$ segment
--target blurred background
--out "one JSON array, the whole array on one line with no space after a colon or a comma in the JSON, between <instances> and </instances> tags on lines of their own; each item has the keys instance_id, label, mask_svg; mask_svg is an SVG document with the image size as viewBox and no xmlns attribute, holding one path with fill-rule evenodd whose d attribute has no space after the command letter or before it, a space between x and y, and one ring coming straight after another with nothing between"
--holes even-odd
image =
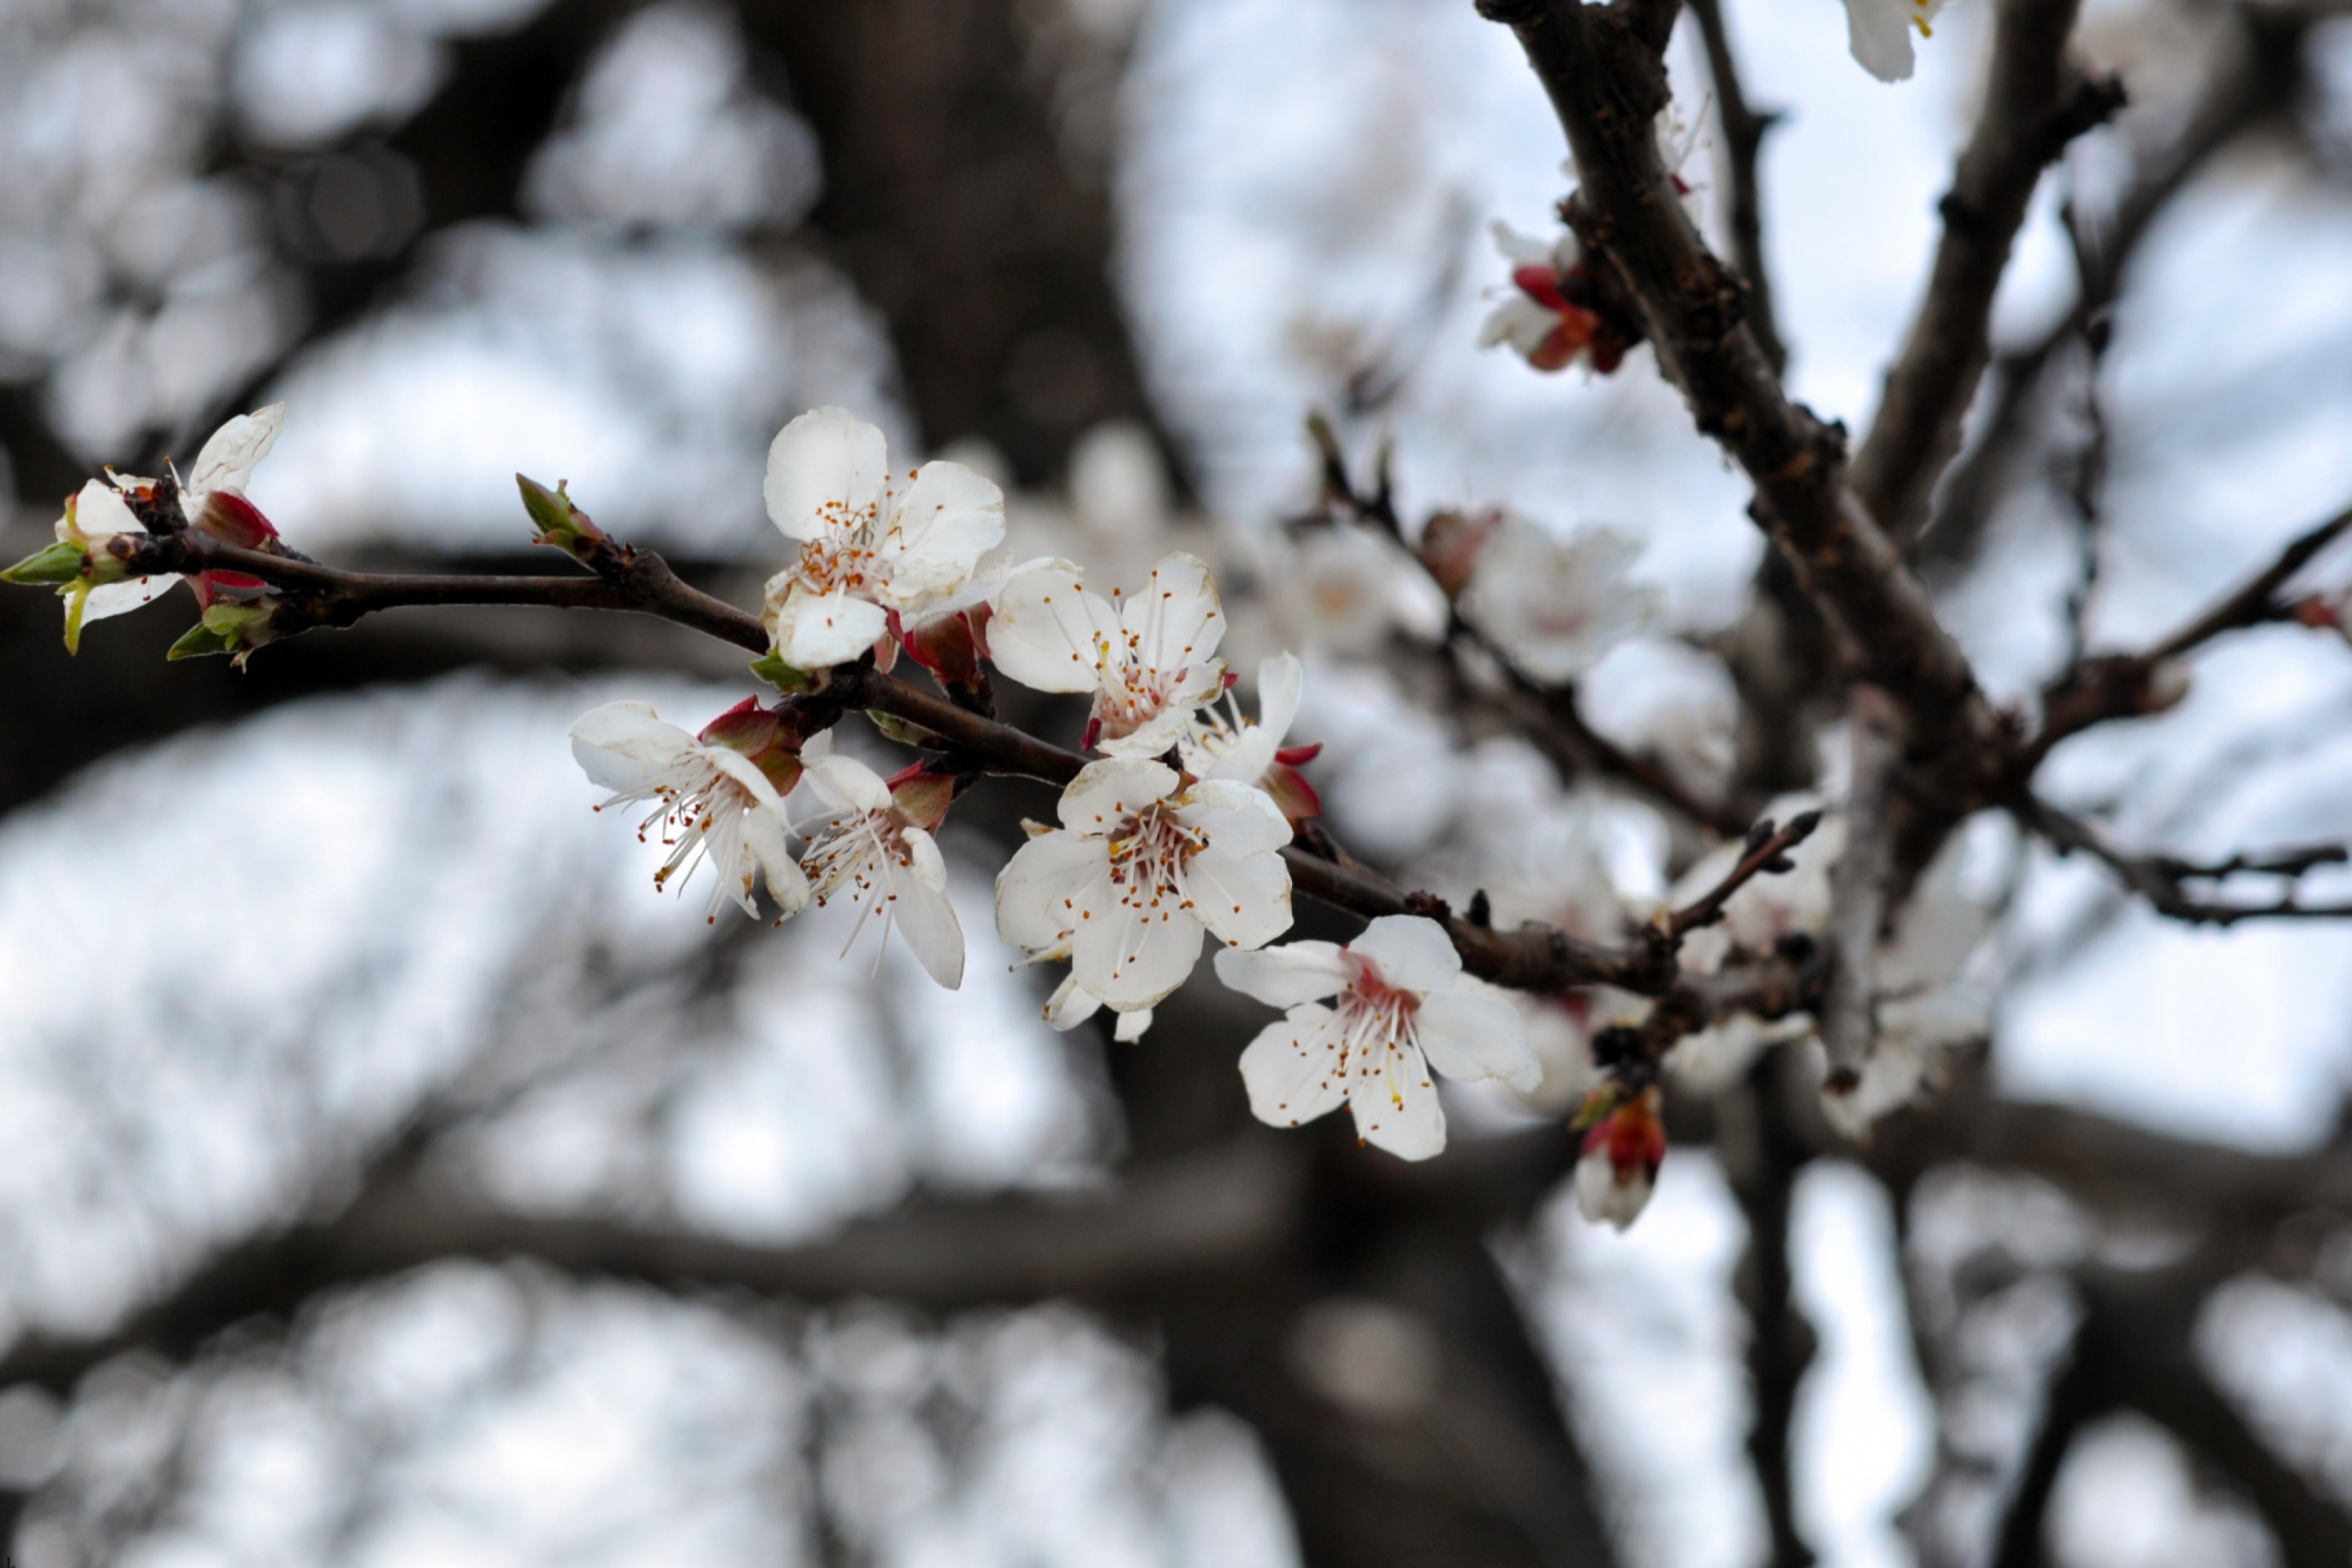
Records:
<instances>
[{"instance_id":1,"label":"blurred background","mask_svg":"<svg viewBox=\"0 0 2352 1568\"><path fill-rule=\"evenodd\" d=\"M1249 1124L1231 1061L1263 1015L1198 984L1134 1047L1045 1029L1037 984L992 938L988 879L1043 792L983 791L949 843L973 963L953 998L818 919L772 931L651 891L658 852L596 816L563 733L588 706L638 696L692 728L752 689L734 654L658 623L412 610L225 663L163 665L185 605L96 626L69 661L47 596L14 592L0 616L0 1529L16 1564L1032 1564L2058 1563L2079 1568L2345 1561L2352 1533L2352 1155L2340 1131L2352 1046L2352 931L2322 922L2178 927L1991 821L1970 830L1971 873L1999 905L1992 1031L1935 1103L1843 1146L1788 1108L1773 1067L1680 1089L1660 1194L1630 1234L1594 1229L1565 1197L1575 1041L1536 1102L1464 1095L1446 1156L1409 1168L1326 1126L1282 1136ZM1582 684L1594 727L1720 793L1740 742L1726 660L1762 555L1741 482L1638 353L1615 377L1540 376L1475 340L1504 273L1487 224L1552 235L1564 146L1509 34L1447 0L5 0L0 36L0 554L26 554L93 468L185 460L224 416L284 397L287 430L251 492L297 547L345 564L529 563L518 468L745 605L783 554L759 506L765 444L799 410L834 402L1005 482L1015 537L1119 570L1180 542L1217 559L1243 668L1283 645L1307 654L1312 773L1351 848L1456 897L1513 873L1530 913L1594 884L1654 898L1696 847L1653 809L1455 710L1397 649L1442 610L1379 548L1308 550L1281 526L1317 501L1312 408L1360 454L1388 436L1406 510L1483 505L1634 534L1664 617ZM1998 699L2026 699L2070 651L2146 642L2352 497L2352 26L2321 10L2219 0L2093 0L2081 47L2126 78L2134 105L2047 177L1996 314L2000 363L1922 551L1942 608ZM1920 288L1989 33L1985 0L1955 0L1900 88L1854 66L1837 0L1728 0L1749 100L1784 112L1762 163L1767 246L1795 394L1860 429ZM2293 626L2227 644L2177 711L2071 742L2044 784L2131 841L2195 854L2352 835L2352 651ZM1720 233L1718 148L1703 54L1675 42L1689 179ZM2105 469L2092 529L2077 514L2092 432Z\"/></svg>"}]
</instances>

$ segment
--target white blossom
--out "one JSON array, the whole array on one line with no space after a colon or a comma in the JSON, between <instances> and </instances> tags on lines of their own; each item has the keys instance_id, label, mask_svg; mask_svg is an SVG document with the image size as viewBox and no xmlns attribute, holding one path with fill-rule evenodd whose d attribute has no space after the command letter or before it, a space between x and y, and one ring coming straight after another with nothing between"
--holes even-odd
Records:
<instances>
[{"instance_id":1,"label":"white blossom","mask_svg":"<svg viewBox=\"0 0 2352 1568\"><path fill-rule=\"evenodd\" d=\"M226 509L243 501L245 489L259 462L268 455L282 430L286 405L283 401L227 420L207 438L186 476L181 479L181 505L187 521L244 544L251 542L236 536L251 529L252 521L232 521L222 514ZM236 511L250 512L250 506L234 506ZM264 522L259 526L269 533L275 532Z\"/></svg>"},{"instance_id":2,"label":"white blossom","mask_svg":"<svg viewBox=\"0 0 2352 1568\"><path fill-rule=\"evenodd\" d=\"M1349 1104L1360 1139L1408 1160L1429 1159L1445 1146L1445 1123L1430 1069L1460 1080L1499 1079L1525 1092L1539 1083L1542 1068L1528 1047L1518 1011L1507 998L1464 975L1460 958L1442 927L1429 919L1410 915L1377 918L1352 942L1300 942L1258 952L1224 951L1215 958L1218 976L1226 985L1288 1012L1256 1036L1239 1064L1255 1116L1276 1126L1296 1126Z\"/></svg>"},{"instance_id":3,"label":"white blossom","mask_svg":"<svg viewBox=\"0 0 2352 1568\"><path fill-rule=\"evenodd\" d=\"M1845 0L1851 52L1858 63L1881 80L1890 82L1910 79L1916 67L1912 34L1915 28L1921 38L1932 37L1932 20L1943 7L1946 0Z\"/></svg>"},{"instance_id":4,"label":"white blossom","mask_svg":"<svg viewBox=\"0 0 2352 1568\"><path fill-rule=\"evenodd\" d=\"M1507 344L1534 368L1548 372L1561 370L1580 358L1594 364L1594 339L1601 325L1600 315L1568 296L1578 289L1582 269L1580 248L1573 232L1564 231L1556 244L1549 245L1496 222L1490 227L1496 247L1511 267L1511 290L1484 321L1478 340L1481 348ZM1615 366L1612 357L1608 364L1594 367L1605 371Z\"/></svg>"},{"instance_id":5,"label":"white blossom","mask_svg":"<svg viewBox=\"0 0 2352 1568\"><path fill-rule=\"evenodd\" d=\"M1549 684L1580 678L1612 647L1655 616L1655 593L1628 580L1626 573L1642 550L1638 542L1612 530L1592 527L1564 542L1524 519L1507 518L1485 542L1471 572L1462 607L1466 617L1529 675Z\"/></svg>"},{"instance_id":6,"label":"white blossom","mask_svg":"<svg viewBox=\"0 0 2352 1568\"><path fill-rule=\"evenodd\" d=\"M1589 1222L1609 1225L1621 1231L1628 1229L1645 1207L1654 1189L1654 1170L1637 1163L1619 1168L1603 1151L1593 1150L1580 1155L1574 1173L1574 1186L1580 1212Z\"/></svg>"},{"instance_id":7,"label":"white blossom","mask_svg":"<svg viewBox=\"0 0 2352 1568\"><path fill-rule=\"evenodd\" d=\"M914 790L896 791L866 764L832 751L830 731L803 746L804 782L824 808L793 826L808 841L799 862L820 907L845 893L861 909L849 938L850 944L877 917L883 921L883 942L894 928L931 979L949 990L961 986L966 944L950 897L944 858L920 817L943 817L948 784L944 778L924 778L921 795L937 796L934 805L908 806Z\"/></svg>"},{"instance_id":8,"label":"white blossom","mask_svg":"<svg viewBox=\"0 0 2352 1568\"><path fill-rule=\"evenodd\" d=\"M1284 548L1268 573L1270 594L1280 626L1300 646L1343 655L1373 653L1399 620L1402 564L1391 547L1363 529L1348 527L1315 528Z\"/></svg>"},{"instance_id":9,"label":"white blossom","mask_svg":"<svg viewBox=\"0 0 2352 1568\"><path fill-rule=\"evenodd\" d=\"M660 719L649 704L622 700L598 708L577 721L571 732L573 755L592 781L615 793L596 809L651 799L656 806L638 827L641 840L657 825L673 853L655 877L658 887L676 878L681 890L707 857L717 877L708 909L711 920L728 897L755 918L754 869L765 871L770 897L786 917L807 905L811 889L789 850L787 821L782 794L760 765L735 747L707 742Z\"/></svg>"},{"instance_id":10,"label":"white blossom","mask_svg":"<svg viewBox=\"0 0 2352 1568\"><path fill-rule=\"evenodd\" d=\"M1192 554L1176 552L1159 562L1139 591L1115 603L1086 588L1077 568L1060 559L1032 562L1012 572L996 595L988 637L992 661L1008 677L1038 690L1095 694L1087 742L1110 757L1151 757L1162 754L1185 732L1194 710L1213 701L1224 689L1224 664L1213 657L1226 627L1216 586L1206 564Z\"/></svg>"},{"instance_id":11,"label":"white blossom","mask_svg":"<svg viewBox=\"0 0 2352 1568\"><path fill-rule=\"evenodd\" d=\"M1193 712L1176 742L1185 770L1196 777L1257 784L1275 763L1301 703L1304 668L1295 655L1285 653L1263 660L1258 670L1259 719L1253 722L1241 713L1238 703L1228 694L1224 711L1213 704Z\"/></svg>"},{"instance_id":12,"label":"white blossom","mask_svg":"<svg viewBox=\"0 0 2352 1568\"><path fill-rule=\"evenodd\" d=\"M1229 944L1255 949L1290 926L1290 877L1279 851L1291 840L1291 826L1264 792L1229 780L1199 781L1179 791L1179 773L1157 762L1109 758L1092 763L1073 780L1058 804L1062 827L1035 836L1017 851L997 878L996 913L1001 935L1035 956L1068 954L1076 988L1123 1013L1153 1005L1184 982L1197 961L1204 930Z\"/></svg>"},{"instance_id":13,"label":"white blossom","mask_svg":"<svg viewBox=\"0 0 2352 1568\"><path fill-rule=\"evenodd\" d=\"M801 544L798 558L768 582L763 617L779 658L796 669L815 669L854 659L886 636L892 611L910 624L976 602L985 590L973 580L978 563L1003 536L1003 498L997 485L961 464L934 460L900 477L889 468L885 438L879 429L830 405L799 416L779 433L770 449L764 489L767 510L780 531Z\"/></svg>"}]
</instances>

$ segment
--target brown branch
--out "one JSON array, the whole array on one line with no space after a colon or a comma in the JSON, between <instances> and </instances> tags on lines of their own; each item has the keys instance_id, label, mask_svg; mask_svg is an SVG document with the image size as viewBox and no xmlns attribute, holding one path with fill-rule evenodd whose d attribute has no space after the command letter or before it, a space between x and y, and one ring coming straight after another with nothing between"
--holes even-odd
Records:
<instances>
[{"instance_id":1,"label":"brown branch","mask_svg":"<svg viewBox=\"0 0 2352 1568\"><path fill-rule=\"evenodd\" d=\"M2126 270L2157 216L2214 154L2291 104L2302 73L2300 45L2317 11L2239 5L2228 13L2240 36L2221 49L2196 105L2171 142L2137 159L2134 177L2111 212L2093 222L2078 210L2073 216L2081 265L2077 300L2066 317L2034 342L1994 361L1988 415L1975 444L1951 469L1928 526L1912 540L1917 558L1949 568L1967 560L1980 542L1999 499L1999 479L2026 432L2027 414L2050 363L2114 306ZM2096 243L2084 231L2095 227Z\"/></svg>"},{"instance_id":2,"label":"brown branch","mask_svg":"<svg viewBox=\"0 0 2352 1568\"><path fill-rule=\"evenodd\" d=\"M1786 872L1793 868L1781 857L1809 837L1819 826L1823 814L1814 809L1798 814L1784 826L1776 826L1768 817L1749 829L1742 856L1717 886L1668 918L1668 929L1676 939L1718 921L1730 897L1759 874Z\"/></svg>"},{"instance_id":3,"label":"brown branch","mask_svg":"<svg viewBox=\"0 0 2352 1568\"><path fill-rule=\"evenodd\" d=\"M1744 318L1762 353L1776 373L1786 372L1787 349L1778 329L1762 238L1759 155L1764 136L1780 121L1779 113L1756 111L1747 101L1719 0L1689 0L1689 8L1699 24L1718 115L1726 143L1726 169L1730 189L1725 208L1735 261L1745 289Z\"/></svg>"},{"instance_id":4,"label":"brown branch","mask_svg":"<svg viewBox=\"0 0 2352 1568\"><path fill-rule=\"evenodd\" d=\"M599 1218L534 1215L497 1209L424 1183L404 1160L378 1173L342 1214L223 1251L120 1326L100 1335L22 1337L0 1361L0 1387L29 1383L66 1396L84 1373L118 1355L142 1350L184 1363L223 1331L257 1316L285 1317L322 1290L381 1279L447 1258L530 1258L572 1274L622 1277L668 1288L733 1288L809 1301L872 1295L941 1309L1074 1297L1113 1300L1196 1277L1203 1270L1243 1266L1279 1247L1300 1200L1303 1150L1276 1137L1245 1136L1226 1146L1139 1169L1113 1194L923 1200L802 1247L767 1247Z\"/></svg>"},{"instance_id":5,"label":"brown branch","mask_svg":"<svg viewBox=\"0 0 2352 1568\"><path fill-rule=\"evenodd\" d=\"M2133 855L2112 845L2086 820L2029 796L2011 808L2021 824L2043 837L2062 855L2085 852L2108 866L2126 887L2146 898L2158 913L2189 923L2224 926L2259 919L2352 919L2352 901L2306 905L2293 892L2265 904L2238 904L2189 895L2183 884L2195 880L2219 881L2238 874L2262 874L2293 879L2319 865L2342 863L2352 857L2342 846L2310 847L2262 857L2235 856L2211 864L2197 864L2161 855Z\"/></svg>"},{"instance_id":6,"label":"brown branch","mask_svg":"<svg viewBox=\"0 0 2352 1568\"><path fill-rule=\"evenodd\" d=\"M1739 284L1704 246L1675 197L1655 144L1654 121L1669 98L1662 55L1665 40L1656 16L1562 0L1480 0L1483 14L1514 27L1566 131L1582 185L1562 210L1593 257L1622 276L1665 373L1681 389L1700 429L1718 441L1758 487L1756 513L1814 601L1843 628L1853 661L1909 710L1916 759L1937 759L1939 771L1916 782L1940 803L1965 801L1977 792L1998 749L1999 725L1957 644L1937 622L1924 589L1844 479L1843 436L1785 396L1769 360L1742 320Z\"/></svg>"},{"instance_id":7,"label":"brown branch","mask_svg":"<svg viewBox=\"0 0 2352 1568\"><path fill-rule=\"evenodd\" d=\"M1850 482L1864 504L1895 541L1916 535L1926 516L1928 493L1959 445L1961 423L1990 356L1990 310L2018 230L2043 171L2074 138L2111 117L2125 100L2119 79L2084 77L2066 56L2079 0L2000 0L1984 105L1941 206L1945 225L1925 298L1887 380L1879 410L1853 460Z\"/></svg>"},{"instance_id":8,"label":"brown branch","mask_svg":"<svg viewBox=\"0 0 2352 1568\"><path fill-rule=\"evenodd\" d=\"M2031 741L2018 749L2011 763L2012 787L2021 789L2050 751L2063 740L2102 722L2159 711L2179 694L2162 690L2154 680L2160 668L2231 632L2294 618L2294 605L2279 597L2280 591L2319 553L2352 530L2352 507L2297 536L2260 574L2180 628L2142 653L2107 656L2080 662L2043 691L2042 728Z\"/></svg>"}]
</instances>

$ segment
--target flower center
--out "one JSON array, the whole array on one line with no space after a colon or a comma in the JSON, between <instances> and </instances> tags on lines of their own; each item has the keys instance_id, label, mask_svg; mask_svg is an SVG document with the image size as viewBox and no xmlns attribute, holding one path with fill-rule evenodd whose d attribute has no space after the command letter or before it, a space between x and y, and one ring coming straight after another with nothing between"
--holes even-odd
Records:
<instances>
[{"instance_id":1,"label":"flower center","mask_svg":"<svg viewBox=\"0 0 2352 1568\"><path fill-rule=\"evenodd\" d=\"M801 861L816 902L821 906L846 886L854 900L861 900L887 878L886 865L911 866L912 855L905 841L903 826L893 812L866 811L837 818L816 833Z\"/></svg>"},{"instance_id":2,"label":"flower center","mask_svg":"<svg viewBox=\"0 0 2352 1568\"><path fill-rule=\"evenodd\" d=\"M1098 694L1095 712L1106 732L1115 737L1132 733L1166 709L1173 684L1183 677L1184 668L1166 672L1145 663L1140 653L1140 637L1135 634L1124 634L1125 647L1109 637L1097 637Z\"/></svg>"},{"instance_id":3,"label":"flower center","mask_svg":"<svg viewBox=\"0 0 2352 1568\"><path fill-rule=\"evenodd\" d=\"M1405 1086L1399 1073L1398 1047L1415 1040L1414 1023L1421 999L1417 994L1388 984L1369 960L1343 949L1342 957L1354 977L1334 1005L1340 1023L1339 1072L1346 1076L1351 1066L1365 1076L1380 1073L1380 1089L1394 1107L1402 1109Z\"/></svg>"},{"instance_id":4,"label":"flower center","mask_svg":"<svg viewBox=\"0 0 2352 1568\"><path fill-rule=\"evenodd\" d=\"M880 546L896 528L887 531L881 526L879 502L854 512L845 501L831 501L820 510L824 528L818 537L803 542L795 576L817 595L843 591L856 595L887 576L881 561Z\"/></svg>"},{"instance_id":5,"label":"flower center","mask_svg":"<svg viewBox=\"0 0 2352 1568\"><path fill-rule=\"evenodd\" d=\"M1110 839L1108 853L1110 880L1119 889L1120 907L1148 920L1152 912L1191 908L1182 888L1181 873L1188 861L1208 845L1205 833L1184 824L1157 803L1125 822Z\"/></svg>"}]
</instances>

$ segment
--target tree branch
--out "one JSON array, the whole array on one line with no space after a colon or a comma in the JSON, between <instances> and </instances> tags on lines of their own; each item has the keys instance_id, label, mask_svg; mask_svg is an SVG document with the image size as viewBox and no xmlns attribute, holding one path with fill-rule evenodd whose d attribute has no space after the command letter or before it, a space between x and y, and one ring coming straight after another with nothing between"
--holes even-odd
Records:
<instances>
[{"instance_id":1,"label":"tree branch","mask_svg":"<svg viewBox=\"0 0 2352 1568\"><path fill-rule=\"evenodd\" d=\"M1764 136L1780 121L1778 112L1758 112L1748 104L1719 0L1689 0L1689 8L1698 22L1714 88L1717 116L1726 142L1726 169L1730 189L1726 205L1735 262L1745 288L1744 318L1759 349L1776 374L1786 372L1787 349L1778 329L1762 238L1759 155Z\"/></svg>"},{"instance_id":2,"label":"tree branch","mask_svg":"<svg viewBox=\"0 0 2352 1568\"><path fill-rule=\"evenodd\" d=\"M1887 689L1911 713L1915 759L1937 759L1941 771L1920 784L1939 799L1962 800L1980 787L1982 772L1998 752L1999 726L1958 645L1937 622L1925 591L1845 481L1843 435L1784 396L1769 362L1741 319L1741 289L1704 246L1673 192L1654 142L1654 120L1669 100L1657 16L1564 0L1481 0L1482 14L1512 26L1562 121L1582 184L1562 211L1595 258L1617 270L1638 306L1663 371L1681 388L1701 430L1718 441L1758 486L1757 517L1794 568L1808 595L1842 627L1863 674Z\"/></svg>"},{"instance_id":3,"label":"tree branch","mask_svg":"<svg viewBox=\"0 0 2352 1568\"><path fill-rule=\"evenodd\" d=\"M2011 807L2020 823L2045 838L2062 856L2085 852L2109 867L2127 888L2146 898L2156 911L2183 922L2227 927L2244 921L2264 919L2352 919L2352 901L2320 904L2303 904L2294 891L2265 904L2237 904L2191 895L2184 885L2192 881L2221 881L2243 873L2294 879L2320 865L2343 863L2352 856L2343 846L2315 846L2256 857L2237 854L2221 861L2201 865L2162 855L2133 855L2113 846L2087 821L2028 795Z\"/></svg>"},{"instance_id":4,"label":"tree branch","mask_svg":"<svg viewBox=\"0 0 2352 1568\"><path fill-rule=\"evenodd\" d=\"M1961 423L1988 361L1990 306L2029 203L2044 168L2078 135L2108 119L2125 101L2119 79L2085 78L2066 57L2079 0L2000 0L1984 106L1940 207L1946 223L1924 300L1886 380L1882 404L1853 461L1850 483L1888 535L1900 542L1916 533L1926 517L1928 493L1958 447Z\"/></svg>"},{"instance_id":5,"label":"tree branch","mask_svg":"<svg viewBox=\"0 0 2352 1568\"><path fill-rule=\"evenodd\" d=\"M1857 1086L1875 1044L1874 961L1885 922L1896 873L1895 845L1903 826L1903 807L1895 794L1895 772L1902 747L1901 714L1885 694L1867 683L1854 687L1851 706L1852 778L1847 816L1847 843L1832 874L1832 905L1827 936L1832 962L1828 997L1821 1021L1821 1035L1829 1063L1827 1087L1832 1093L1849 1093Z\"/></svg>"}]
</instances>

